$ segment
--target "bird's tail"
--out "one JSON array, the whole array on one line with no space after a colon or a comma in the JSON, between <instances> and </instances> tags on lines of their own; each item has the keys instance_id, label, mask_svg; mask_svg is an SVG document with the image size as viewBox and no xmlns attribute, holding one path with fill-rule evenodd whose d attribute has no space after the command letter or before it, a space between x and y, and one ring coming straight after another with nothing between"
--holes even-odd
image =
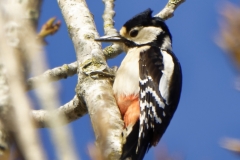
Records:
<instances>
[{"instance_id":1,"label":"bird's tail","mask_svg":"<svg viewBox=\"0 0 240 160\"><path fill-rule=\"evenodd\" d=\"M139 120L132 126L128 126L125 130L123 134L123 138L125 142L123 145L122 152L120 160L142 160L145 154L149 147L148 146L148 145L141 144L138 148L137 145L138 147L139 129Z\"/></svg>"}]
</instances>

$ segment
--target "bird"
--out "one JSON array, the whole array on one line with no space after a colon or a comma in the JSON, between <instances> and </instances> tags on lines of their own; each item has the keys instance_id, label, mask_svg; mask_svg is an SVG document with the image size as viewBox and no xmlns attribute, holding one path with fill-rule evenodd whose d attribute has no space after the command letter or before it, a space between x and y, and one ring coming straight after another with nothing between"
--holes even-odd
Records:
<instances>
[{"instance_id":1,"label":"bird","mask_svg":"<svg viewBox=\"0 0 240 160\"><path fill-rule=\"evenodd\" d=\"M123 49L126 54L117 71L113 85L113 92L122 117L124 122L124 128L122 133L123 141L122 153L120 159L123 160L142 160L150 148L157 145L167 128L176 110L179 103L182 87L182 73L181 66L179 61L173 52L172 47L172 36L168 28L163 19L151 15L153 11L149 8L133 17L125 23L117 34L113 35L108 35L94 39L99 42L109 42L121 44Z\"/></svg>"}]
</instances>

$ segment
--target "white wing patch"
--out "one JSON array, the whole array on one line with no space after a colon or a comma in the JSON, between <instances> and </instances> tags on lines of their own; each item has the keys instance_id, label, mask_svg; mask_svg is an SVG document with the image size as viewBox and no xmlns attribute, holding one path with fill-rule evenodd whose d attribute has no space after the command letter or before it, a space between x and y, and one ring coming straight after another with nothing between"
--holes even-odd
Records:
<instances>
[{"instance_id":1,"label":"white wing patch","mask_svg":"<svg viewBox=\"0 0 240 160\"><path fill-rule=\"evenodd\" d=\"M174 68L174 63L172 57L167 51L163 50L161 50L162 55L163 57L164 69L162 71L162 76L160 80L159 87L160 92L162 96L166 101L167 104L170 104L168 103L169 101L169 90L172 74L173 76Z\"/></svg>"},{"instance_id":2,"label":"white wing patch","mask_svg":"<svg viewBox=\"0 0 240 160\"><path fill-rule=\"evenodd\" d=\"M158 132L162 132L162 128L164 131L165 129L163 124L168 123L164 117L168 116L169 112L168 108L169 103L171 82L174 71L174 63L172 55L166 50L152 47L148 52L142 52L140 60L140 76L139 78L140 92L139 96L140 100L140 122L138 147L141 146L142 141L146 135L151 136L156 129ZM150 143L147 145L154 145L160 139L153 139L156 141L152 144Z\"/></svg>"}]
</instances>

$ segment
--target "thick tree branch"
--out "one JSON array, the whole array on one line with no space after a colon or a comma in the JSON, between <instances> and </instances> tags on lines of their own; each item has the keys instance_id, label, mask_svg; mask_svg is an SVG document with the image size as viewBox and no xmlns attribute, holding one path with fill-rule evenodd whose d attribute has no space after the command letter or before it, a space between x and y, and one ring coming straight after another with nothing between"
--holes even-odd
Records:
<instances>
[{"instance_id":1,"label":"thick tree branch","mask_svg":"<svg viewBox=\"0 0 240 160\"><path fill-rule=\"evenodd\" d=\"M8 124L4 123L6 124L3 123L7 121L0 119L0 159L6 160L10 160L10 146L9 148L10 144L10 137L8 132L10 132L6 129L9 127L5 126Z\"/></svg>"},{"instance_id":2,"label":"thick tree branch","mask_svg":"<svg viewBox=\"0 0 240 160\"><path fill-rule=\"evenodd\" d=\"M16 0L11 0L15 3L17 3L26 8L25 12L24 13L24 18L28 20L29 24L30 22L32 26L34 29L37 29L38 24L38 20L40 16L40 12L42 5L43 0L20 0L22 1Z\"/></svg>"},{"instance_id":3,"label":"thick tree branch","mask_svg":"<svg viewBox=\"0 0 240 160\"><path fill-rule=\"evenodd\" d=\"M1 15L1 33L0 37L4 37L4 39L0 39L1 43L1 47L0 56L1 63L5 67L7 71L6 78L9 88L10 97L8 105L12 105L12 110L8 116L7 122L10 131L18 134L14 134L15 139L16 138L18 146L20 147L25 159L29 160L32 159L41 160L45 159L45 157L39 141L37 135L34 125L29 114L30 110L30 105L28 99L25 94L24 88L23 87L24 77L21 69L24 63L23 59L24 55L19 51L23 51L22 45L23 39L27 37L22 36L25 35L27 30L30 35L32 30L27 22L22 20L22 16L27 7L19 4L14 1L10 1L6 2L4 1L1 5L6 12L7 16ZM25 107L18 107L20 103ZM24 129L22 128L22 124L24 124ZM31 150L31 152L28 151Z\"/></svg>"},{"instance_id":4,"label":"thick tree branch","mask_svg":"<svg viewBox=\"0 0 240 160\"><path fill-rule=\"evenodd\" d=\"M88 108L88 110L92 123L96 138L96 143L99 148L105 157L109 159L118 159L120 155L121 149L121 132L123 127L123 123L117 106L112 91L111 81L109 79L108 74L110 70L107 65L99 44L93 40L98 37L92 15L91 14L84 0L73 0L71 1L59 0L59 5L62 11L62 13L69 29L69 33L72 39L76 52L79 66L78 67L78 84L76 88L77 95L79 98L83 98ZM104 130L104 133L100 132Z\"/></svg>"},{"instance_id":5,"label":"thick tree branch","mask_svg":"<svg viewBox=\"0 0 240 160\"><path fill-rule=\"evenodd\" d=\"M9 137L9 130L11 130L10 126L10 121L14 121L15 120L11 120L11 114L13 114L12 108L11 105L9 92L10 88L6 82L6 71L0 63L1 66L0 81L0 110L1 123L3 124L0 129L1 138L0 143L1 149L7 149L8 146L10 139L5 137ZM20 13L24 18L26 20L35 28L37 27L38 17L39 19L39 14L42 2L42 0L37 0L33 1L29 0L25 1L26 0L20 1L16 1L12 0L11 2L16 5L20 5L19 7L25 8L24 12ZM13 11L11 12L15 13L15 11L13 7L8 7L10 8L6 7L11 5L8 4L7 6L5 2L4 2L0 4L2 5L0 6L6 5L3 7L1 7L1 14L5 19L7 12ZM37 148L41 148L36 144L33 148L32 152L34 152L36 148L36 156L40 152L41 154L42 150L40 149L38 153L37 149L38 150ZM16 42L17 38L13 36L10 39ZM36 139L35 135L31 136L28 137L31 138ZM9 20L14 18L10 16L8 16ZM43 153L39 158L44 157ZM10 29L14 32L14 27ZM29 157L31 153L29 153L27 157ZM13 23L17 22L13 20L12 23ZM17 121L16 116L14 119ZM6 24L6 21L2 23ZM23 151L26 148L22 148ZM5 47L3 45L2 49ZM8 149L8 154L10 154ZM6 12L4 11L4 10L8 11ZM28 124L31 122L27 123Z\"/></svg>"},{"instance_id":6,"label":"thick tree branch","mask_svg":"<svg viewBox=\"0 0 240 160\"><path fill-rule=\"evenodd\" d=\"M0 63L0 115L1 115L0 117L6 117L10 106L9 107L10 102L9 87L7 83L6 74L6 68L2 65Z\"/></svg>"},{"instance_id":7,"label":"thick tree branch","mask_svg":"<svg viewBox=\"0 0 240 160\"><path fill-rule=\"evenodd\" d=\"M6 40L2 44L1 56L2 63L8 70L7 78L10 88L11 101L13 105L13 112L10 116L13 125L8 125L12 127L11 130L14 134L17 143L23 154L23 158L27 160L34 159L45 159L40 146L40 142L37 141L35 128L29 112L30 105L26 98L25 89L23 91L24 79L22 72L22 68L23 64L28 64L26 68L30 66L33 74L44 71L45 69L43 65L44 61L40 43L37 41L35 31L30 26L29 21L22 20L28 18L27 14L23 14L29 11L28 7L37 3L33 0L19 1L21 5L12 0L5 9L8 16L2 18L7 22L2 22L3 29L1 31ZM69 140L71 136L69 136L68 131L65 127L59 127L51 130L53 134L53 139L55 143L59 159L70 159L72 160L77 159L73 151L74 151ZM52 86L44 80L38 82L40 88L37 95L45 108L51 112L52 108L58 106L56 95ZM64 122L64 118L61 116L55 116L52 114L48 122L50 127L55 127ZM10 46L9 48L5 48L2 46ZM23 107L19 107L19 103L23 105ZM24 129L20 126L24 123ZM10 9L15 9L14 11L10 11Z\"/></svg>"},{"instance_id":8,"label":"thick tree branch","mask_svg":"<svg viewBox=\"0 0 240 160\"><path fill-rule=\"evenodd\" d=\"M9 87L7 83L6 74L6 69L2 66L4 65L0 65L0 158L9 147L9 139L6 137L9 137L8 132L8 128L6 122L6 117L8 117L10 108L10 102Z\"/></svg>"}]
</instances>

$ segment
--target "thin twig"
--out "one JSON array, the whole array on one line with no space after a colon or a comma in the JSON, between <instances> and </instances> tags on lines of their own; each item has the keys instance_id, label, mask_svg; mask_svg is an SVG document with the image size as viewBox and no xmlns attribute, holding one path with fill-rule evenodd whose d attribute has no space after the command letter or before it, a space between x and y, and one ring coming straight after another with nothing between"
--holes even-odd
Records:
<instances>
[{"instance_id":1,"label":"thin twig","mask_svg":"<svg viewBox=\"0 0 240 160\"><path fill-rule=\"evenodd\" d=\"M81 102L83 101L81 99L80 101L76 95L72 100L57 109L54 114L57 116L64 114L65 115L67 120L66 123L69 123L83 116L87 113L87 109L85 105ZM48 121L51 117L49 112L45 110L33 110L32 113L33 118L38 128L42 128L49 127Z\"/></svg>"},{"instance_id":2,"label":"thin twig","mask_svg":"<svg viewBox=\"0 0 240 160\"><path fill-rule=\"evenodd\" d=\"M114 1L116 0L103 0L104 4L105 4L105 8L103 16L102 15L104 22L104 31L105 35L112 35L117 34L117 31L114 27L114 21L113 19L115 15L114 6Z\"/></svg>"},{"instance_id":3,"label":"thin twig","mask_svg":"<svg viewBox=\"0 0 240 160\"><path fill-rule=\"evenodd\" d=\"M165 20L166 20L174 16L174 12L181 3L185 2L185 0L169 0L167 4L159 13L155 15L155 17L159 17Z\"/></svg>"},{"instance_id":4,"label":"thin twig","mask_svg":"<svg viewBox=\"0 0 240 160\"><path fill-rule=\"evenodd\" d=\"M114 21L113 19L115 15L114 6L114 4L115 0L103 0L104 4L105 4L105 8L104 13L102 17L103 17L103 21L104 31L105 35L113 35L117 34L117 31L114 26ZM117 43L113 43L113 44L103 49L103 52L106 58L107 59L111 59L117 56L123 52L122 47Z\"/></svg>"},{"instance_id":5,"label":"thin twig","mask_svg":"<svg viewBox=\"0 0 240 160\"><path fill-rule=\"evenodd\" d=\"M47 36L55 34L59 29L61 24L60 20L59 22L58 20L55 24L56 17L52 17L54 18L50 18L42 27L39 33L38 32L38 37L43 38L43 39Z\"/></svg>"},{"instance_id":6,"label":"thin twig","mask_svg":"<svg viewBox=\"0 0 240 160\"><path fill-rule=\"evenodd\" d=\"M68 77L75 75L77 72L77 62L75 62L68 64L64 64L63 66L54 68L44 72L44 73L38 76L28 79L27 84L27 90L31 90L39 86L33 85L35 82L35 85L38 81L42 81L44 79L49 82L57 81L61 79L66 79Z\"/></svg>"}]
</instances>

